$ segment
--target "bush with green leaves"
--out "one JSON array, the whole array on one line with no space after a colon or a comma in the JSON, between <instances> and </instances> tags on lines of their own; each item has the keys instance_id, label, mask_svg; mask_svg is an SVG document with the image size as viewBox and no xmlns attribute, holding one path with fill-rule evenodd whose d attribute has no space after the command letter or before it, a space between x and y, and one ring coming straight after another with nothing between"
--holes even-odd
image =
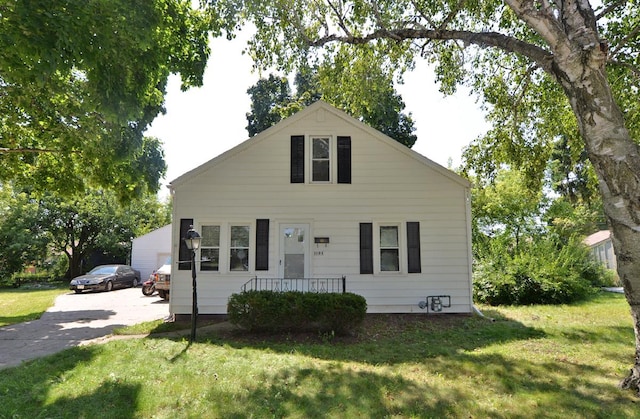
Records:
<instances>
[{"instance_id":1,"label":"bush with green leaves","mask_svg":"<svg viewBox=\"0 0 640 419\"><path fill-rule=\"evenodd\" d=\"M477 264L474 270L474 301L494 305L563 304L584 299L600 287L614 285L613 278L601 265L590 258L588 249L575 239L558 247L553 240L538 240L527 243L519 252L513 254L503 249L503 252L492 252L493 256L487 256Z\"/></svg>"},{"instance_id":2,"label":"bush with green leaves","mask_svg":"<svg viewBox=\"0 0 640 419\"><path fill-rule=\"evenodd\" d=\"M362 324L366 314L367 306L365 298L359 295L351 293L313 293L291 292L257 291L249 291L231 295L228 304L228 316L231 323L251 331L303 331L316 330L320 332L334 332L338 334L347 334L353 331Z\"/></svg>"}]
</instances>

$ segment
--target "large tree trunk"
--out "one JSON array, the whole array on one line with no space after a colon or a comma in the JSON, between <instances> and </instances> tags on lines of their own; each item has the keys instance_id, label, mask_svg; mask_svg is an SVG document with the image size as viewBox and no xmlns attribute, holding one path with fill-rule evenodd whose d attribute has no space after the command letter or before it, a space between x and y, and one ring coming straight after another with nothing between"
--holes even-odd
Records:
<instances>
[{"instance_id":1,"label":"large tree trunk","mask_svg":"<svg viewBox=\"0 0 640 419\"><path fill-rule=\"evenodd\" d=\"M614 250L617 257L617 269L633 317L635 337L635 360L628 377L621 382L622 387L636 390L640 394L640 149L633 141L625 125L625 118L616 102L606 75L607 45L599 37L595 16L589 2L572 0L558 3L560 16L556 16L538 8L539 4L530 0L506 0L507 4L532 28L544 38L551 49L552 55L548 60L541 60L537 63L555 77L564 90L576 116L589 158L597 175L605 213L612 233Z\"/></svg>"},{"instance_id":2,"label":"large tree trunk","mask_svg":"<svg viewBox=\"0 0 640 419\"><path fill-rule=\"evenodd\" d=\"M606 77L602 57L597 49L589 54L584 51L563 69L564 73L561 82L568 96L577 118L590 160L598 177L604 208L612 234L614 250L617 258L617 269L633 317L635 337L635 361L628 377L621 382L621 387L632 389L640 393L640 148L633 141L624 123L624 116L615 101Z\"/></svg>"},{"instance_id":3,"label":"large tree trunk","mask_svg":"<svg viewBox=\"0 0 640 419\"><path fill-rule=\"evenodd\" d=\"M73 278L82 274L81 267L82 258L82 254L78 250L76 247L72 248L70 253L67 253L69 265L68 269L69 279L73 279Z\"/></svg>"}]
</instances>

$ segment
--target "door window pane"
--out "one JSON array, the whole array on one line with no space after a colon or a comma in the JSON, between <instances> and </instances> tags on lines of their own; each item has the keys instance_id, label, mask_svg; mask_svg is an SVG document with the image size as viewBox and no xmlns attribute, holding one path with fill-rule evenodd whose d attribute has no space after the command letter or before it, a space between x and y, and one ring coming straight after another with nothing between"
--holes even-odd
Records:
<instances>
[{"instance_id":1,"label":"door window pane","mask_svg":"<svg viewBox=\"0 0 640 419\"><path fill-rule=\"evenodd\" d=\"M297 279L305 277L305 251L306 247L305 240L305 229L298 227L284 228L284 278L288 279L295 278Z\"/></svg>"}]
</instances>

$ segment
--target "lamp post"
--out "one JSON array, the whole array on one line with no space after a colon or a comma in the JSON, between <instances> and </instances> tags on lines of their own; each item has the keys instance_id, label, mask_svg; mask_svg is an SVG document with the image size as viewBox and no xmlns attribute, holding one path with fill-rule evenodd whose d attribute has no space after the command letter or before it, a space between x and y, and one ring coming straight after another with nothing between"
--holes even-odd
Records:
<instances>
[{"instance_id":1,"label":"lamp post","mask_svg":"<svg viewBox=\"0 0 640 419\"><path fill-rule=\"evenodd\" d=\"M187 247L191 252L192 287L193 292L192 301L191 331L190 342L194 341L196 337L196 321L198 313L197 300L197 290L196 271L195 258L196 252L199 248L201 243L201 236L191 227L187 232L184 240Z\"/></svg>"}]
</instances>

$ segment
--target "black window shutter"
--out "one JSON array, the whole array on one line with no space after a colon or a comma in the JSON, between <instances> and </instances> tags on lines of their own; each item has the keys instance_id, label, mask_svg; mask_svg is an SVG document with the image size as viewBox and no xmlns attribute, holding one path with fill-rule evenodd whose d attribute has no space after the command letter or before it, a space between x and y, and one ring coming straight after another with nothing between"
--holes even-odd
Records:
<instances>
[{"instance_id":1,"label":"black window shutter","mask_svg":"<svg viewBox=\"0 0 640 419\"><path fill-rule=\"evenodd\" d=\"M268 264L269 254L269 219L256 219L256 246L255 269L258 270L268 270L269 268Z\"/></svg>"},{"instance_id":2,"label":"black window shutter","mask_svg":"<svg viewBox=\"0 0 640 419\"><path fill-rule=\"evenodd\" d=\"M337 136L337 153L338 175L338 183L344 183L351 184L351 137L347 136Z\"/></svg>"},{"instance_id":3,"label":"black window shutter","mask_svg":"<svg viewBox=\"0 0 640 419\"><path fill-rule=\"evenodd\" d=\"M291 146L290 179L291 183L304 183L304 178L305 166L304 157L305 151L304 136L299 135L297 136L291 136Z\"/></svg>"},{"instance_id":4,"label":"black window shutter","mask_svg":"<svg viewBox=\"0 0 640 419\"><path fill-rule=\"evenodd\" d=\"M373 236L372 223L360 223L360 274L373 274Z\"/></svg>"},{"instance_id":5,"label":"black window shutter","mask_svg":"<svg viewBox=\"0 0 640 419\"><path fill-rule=\"evenodd\" d=\"M408 259L408 273L421 273L420 241L420 237L419 222L407 222L407 237Z\"/></svg>"},{"instance_id":6,"label":"black window shutter","mask_svg":"<svg viewBox=\"0 0 640 419\"><path fill-rule=\"evenodd\" d=\"M191 270L191 251L187 247L183 239L185 238L188 231L193 225L193 219L180 219L179 249L178 266L178 270Z\"/></svg>"}]
</instances>

